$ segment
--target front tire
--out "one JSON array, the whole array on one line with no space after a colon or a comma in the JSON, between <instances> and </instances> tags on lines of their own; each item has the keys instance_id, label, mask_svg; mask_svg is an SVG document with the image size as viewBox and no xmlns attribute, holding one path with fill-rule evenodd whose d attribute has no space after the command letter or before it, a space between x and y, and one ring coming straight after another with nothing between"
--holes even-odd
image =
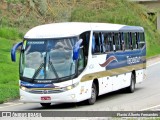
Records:
<instances>
[{"instance_id":1,"label":"front tire","mask_svg":"<svg viewBox=\"0 0 160 120\"><path fill-rule=\"evenodd\" d=\"M44 107L49 107L51 104L52 103L39 103Z\"/></svg>"},{"instance_id":2,"label":"front tire","mask_svg":"<svg viewBox=\"0 0 160 120\"><path fill-rule=\"evenodd\" d=\"M136 82L135 78L135 74L132 73L131 76L131 82L129 87L127 87L127 92L132 93L135 91L135 80Z\"/></svg>"},{"instance_id":3,"label":"front tire","mask_svg":"<svg viewBox=\"0 0 160 120\"><path fill-rule=\"evenodd\" d=\"M97 96L97 88L95 84L95 83L92 84L91 93L91 99L90 97L87 101L87 104L92 105L96 102Z\"/></svg>"}]
</instances>

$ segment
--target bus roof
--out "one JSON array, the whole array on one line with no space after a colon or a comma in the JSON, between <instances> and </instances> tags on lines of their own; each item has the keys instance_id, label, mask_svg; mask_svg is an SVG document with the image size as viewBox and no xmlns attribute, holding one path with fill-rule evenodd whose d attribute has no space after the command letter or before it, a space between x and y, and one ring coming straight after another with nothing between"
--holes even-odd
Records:
<instances>
[{"instance_id":1,"label":"bus roof","mask_svg":"<svg viewBox=\"0 0 160 120\"><path fill-rule=\"evenodd\" d=\"M132 26L116 24L106 23L96 23L78 22L65 22L63 23L56 23L41 25L33 28L26 33L24 37L26 39L31 39L48 38L56 38L69 37L76 36L86 31L92 31L90 30L97 31L108 31L113 32L115 31L120 32L125 31L131 32L133 31L138 32L142 32L145 30L142 27L138 26Z\"/></svg>"}]
</instances>

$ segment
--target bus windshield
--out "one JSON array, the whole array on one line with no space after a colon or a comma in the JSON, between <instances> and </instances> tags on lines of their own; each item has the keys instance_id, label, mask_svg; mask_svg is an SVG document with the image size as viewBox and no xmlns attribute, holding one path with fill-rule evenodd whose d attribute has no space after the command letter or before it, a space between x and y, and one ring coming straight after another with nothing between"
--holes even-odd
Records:
<instances>
[{"instance_id":1,"label":"bus windshield","mask_svg":"<svg viewBox=\"0 0 160 120\"><path fill-rule=\"evenodd\" d=\"M76 37L71 37L73 38L52 39L48 39L30 40L24 40L24 43L22 49L20 63L20 76L24 78L35 80L54 80L51 82L64 78L69 77L75 74L75 60L74 62L72 58L73 56L73 47L78 40L78 38Z\"/></svg>"}]
</instances>

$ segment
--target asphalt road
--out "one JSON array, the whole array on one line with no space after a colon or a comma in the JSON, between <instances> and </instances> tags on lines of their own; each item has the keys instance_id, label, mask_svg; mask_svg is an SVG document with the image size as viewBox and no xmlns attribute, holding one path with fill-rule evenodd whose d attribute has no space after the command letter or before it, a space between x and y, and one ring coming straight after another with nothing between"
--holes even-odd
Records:
<instances>
[{"instance_id":1,"label":"asphalt road","mask_svg":"<svg viewBox=\"0 0 160 120\"><path fill-rule=\"evenodd\" d=\"M123 90L118 91L103 95L103 96L98 97L98 99L94 105L86 105L82 103L73 104L75 103L69 104L65 104L51 105L51 107L47 108L41 106L40 104L36 103L29 103L23 104L25 103L21 103L17 100L12 102L5 103L0 105L0 111L10 111L33 110L37 110L37 111L41 110L46 111L44 110L60 111L118 111L130 111L149 110L156 110L160 111L160 67L160 63L157 63L153 65L148 67L147 68L147 78L144 82L140 84L136 84L136 88L134 93L127 93Z\"/></svg>"}]
</instances>

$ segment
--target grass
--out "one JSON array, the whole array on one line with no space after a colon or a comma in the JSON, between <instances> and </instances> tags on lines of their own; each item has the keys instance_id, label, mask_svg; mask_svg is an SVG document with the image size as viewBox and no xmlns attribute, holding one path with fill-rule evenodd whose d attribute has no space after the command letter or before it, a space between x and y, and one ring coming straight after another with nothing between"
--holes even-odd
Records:
<instances>
[{"instance_id":1,"label":"grass","mask_svg":"<svg viewBox=\"0 0 160 120\"><path fill-rule=\"evenodd\" d=\"M14 63L11 62L10 53L10 51L14 43L19 39L19 35L18 31L15 30L10 28L4 28L4 31L1 27L0 29L0 33L3 33L1 34L0 35L0 103L4 103L2 102L7 101L17 98L18 98L19 94L18 85L18 62Z\"/></svg>"},{"instance_id":2,"label":"grass","mask_svg":"<svg viewBox=\"0 0 160 120\"><path fill-rule=\"evenodd\" d=\"M21 32L21 34L17 32L18 30L14 28L8 27L0 27L0 37L5 38L9 40L15 40L20 38L20 36L21 38L23 34Z\"/></svg>"},{"instance_id":3,"label":"grass","mask_svg":"<svg viewBox=\"0 0 160 120\"><path fill-rule=\"evenodd\" d=\"M0 84L0 96L1 94L0 99L0 104L4 102L5 100L5 102L8 101L18 98L19 94L18 90L19 92L19 87L14 85L2 84Z\"/></svg>"}]
</instances>

